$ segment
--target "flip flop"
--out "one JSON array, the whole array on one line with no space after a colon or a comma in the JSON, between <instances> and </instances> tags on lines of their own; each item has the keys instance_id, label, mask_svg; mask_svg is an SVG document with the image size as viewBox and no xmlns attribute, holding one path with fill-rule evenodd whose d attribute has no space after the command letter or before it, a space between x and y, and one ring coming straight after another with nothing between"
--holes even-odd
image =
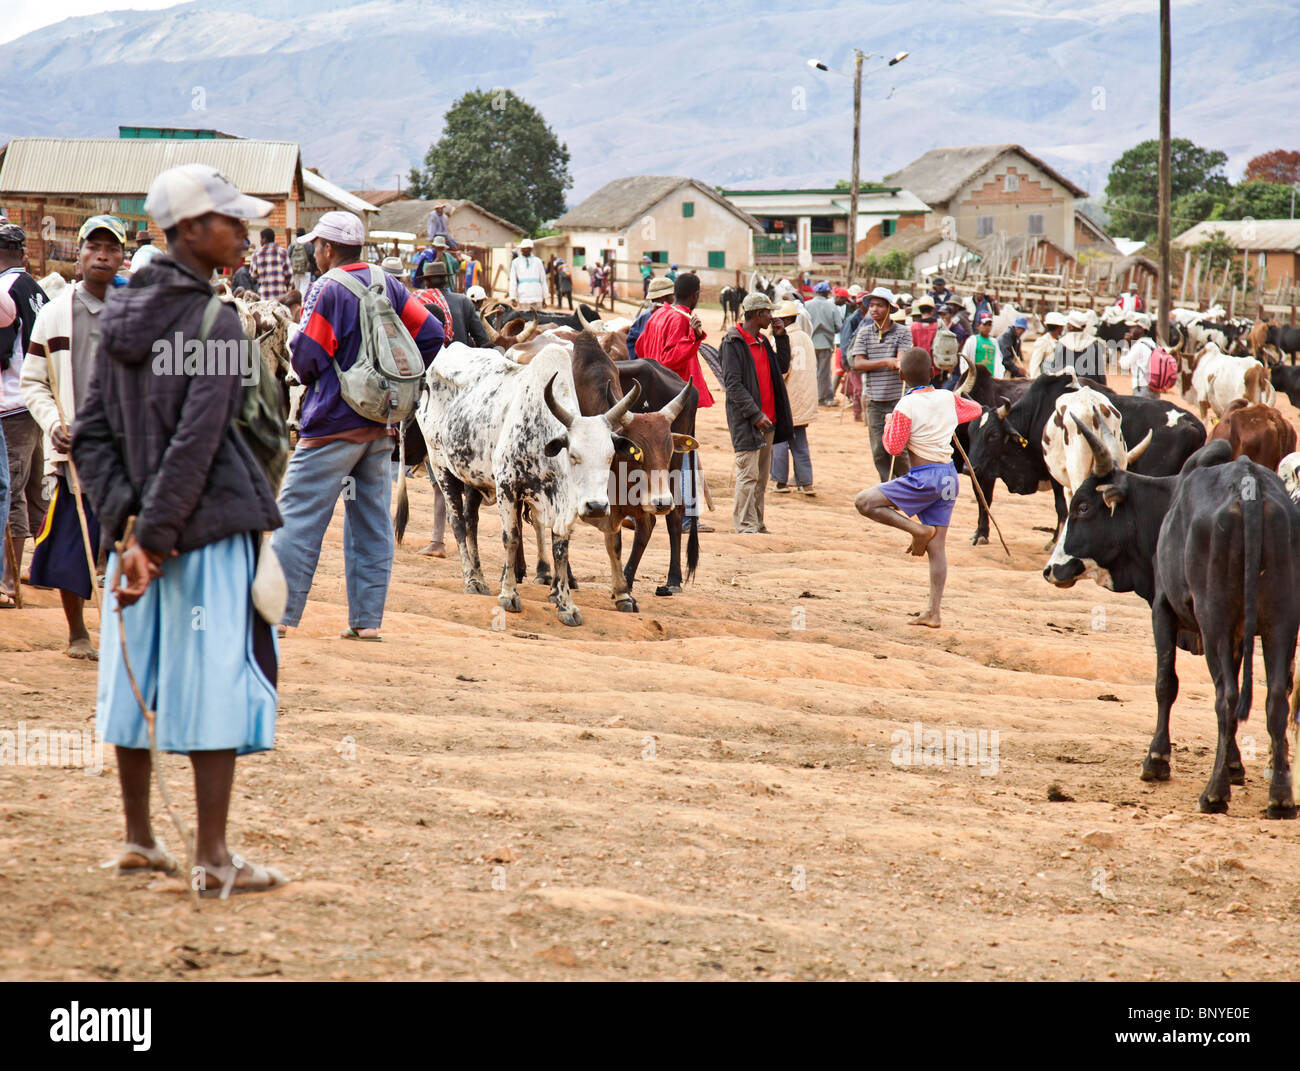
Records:
<instances>
[{"instance_id":1,"label":"flip flop","mask_svg":"<svg viewBox=\"0 0 1300 1071\"><path fill-rule=\"evenodd\" d=\"M126 844L117 858L100 864L101 869L114 868L114 876L125 876L153 871L160 871L166 874L175 873L180 866L175 858L168 853L161 839L155 837L155 847L147 848L134 844ZM123 866L124 861L132 856L143 858L147 862L142 866Z\"/></svg>"},{"instance_id":2,"label":"flip flop","mask_svg":"<svg viewBox=\"0 0 1300 1071\"><path fill-rule=\"evenodd\" d=\"M216 899L226 900L232 895L268 891L288 884L290 879L276 868L261 866L244 859L240 865L232 865L229 874L222 884L220 888L206 888L200 891L200 898ZM251 880L240 886L233 885L239 870L246 870Z\"/></svg>"},{"instance_id":3,"label":"flip flop","mask_svg":"<svg viewBox=\"0 0 1300 1071\"><path fill-rule=\"evenodd\" d=\"M12 609L16 608L16 601L12 595L4 591L0 590L0 609Z\"/></svg>"},{"instance_id":4,"label":"flip flop","mask_svg":"<svg viewBox=\"0 0 1300 1071\"><path fill-rule=\"evenodd\" d=\"M360 635L355 628L350 628L340 634L340 637L347 640L353 640L363 642L382 642L382 636L377 636L369 637Z\"/></svg>"}]
</instances>

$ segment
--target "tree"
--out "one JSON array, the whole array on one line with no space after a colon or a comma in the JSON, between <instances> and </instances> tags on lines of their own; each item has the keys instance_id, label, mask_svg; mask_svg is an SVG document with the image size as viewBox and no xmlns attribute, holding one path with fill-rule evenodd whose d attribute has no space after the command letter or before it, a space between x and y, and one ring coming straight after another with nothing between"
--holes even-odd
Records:
<instances>
[{"instance_id":1,"label":"tree","mask_svg":"<svg viewBox=\"0 0 1300 1071\"><path fill-rule=\"evenodd\" d=\"M1193 248L1193 252L1199 259L1202 265L1208 264L1205 279L1217 282L1217 277L1226 266L1230 269L1228 278L1233 286L1240 286L1242 279L1241 256L1222 230L1215 230L1204 240Z\"/></svg>"},{"instance_id":2,"label":"tree","mask_svg":"<svg viewBox=\"0 0 1300 1071\"><path fill-rule=\"evenodd\" d=\"M1222 194L1201 190L1185 193L1173 199L1171 207L1171 222L1173 234L1177 234L1202 221L1222 219L1228 197Z\"/></svg>"},{"instance_id":3,"label":"tree","mask_svg":"<svg viewBox=\"0 0 1300 1071\"><path fill-rule=\"evenodd\" d=\"M1292 186L1266 181L1246 181L1233 188L1221 219L1242 219L1248 217L1255 219L1285 219L1290 217L1293 194Z\"/></svg>"},{"instance_id":4,"label":"tree","mask_svg":"<svg viewBox=\"0 0 1300 1071\"><path fill-rule=\"evenodd\" d=\"M1157 229L1159 162L1159 141L1152 139L1141 143L1123 153L1111 168L1106 188L1112 231L1153 242ZM1225 153L1200 147L1185 139L1173 139L1171 143L1171 201L1191 192L1227 193L1229 186L1224 169L1228 159Z\"/></svg>"},{"instance_id":5,"label":"tree","mask_svg":"<svg viewBox=\"0 0 1300 1071\"><path fill-rule=\"evenodd\" d=\"M1248 162L1244 178L1247 182L1258 180L1292 186L1300 183L1300 151L1277 149L1254 157Z\"/></svg>"},{"instance_id":6,"label":"tree","mask_svg":"<svg viewBox=\"0 0 1300 1071\"><path fill-rule=\"evenodd\" d=\"M568 169L570 154L537 110L509 90L498 89L493 91L473 90L455 101L445 115L442 135L425 154L423 171L413 168L409 182L413 195L423 198L469 199L531 233L542 223L565 211L565 192L573 185Z\"/></svg>"}]
</instances>

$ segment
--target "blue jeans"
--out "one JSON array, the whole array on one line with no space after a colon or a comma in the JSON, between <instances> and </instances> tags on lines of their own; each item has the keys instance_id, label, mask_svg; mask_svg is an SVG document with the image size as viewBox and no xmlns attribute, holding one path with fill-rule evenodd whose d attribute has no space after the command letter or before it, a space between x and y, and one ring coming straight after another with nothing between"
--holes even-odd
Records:
<instances>
[{"instance_id":1,"label":"blue jeans","mask_svg":"<svg viewBox=\"0 0 1300 1071\"><path fill-rule=\"evenodd\" d=\"M684 520L698 520L699 516L698 493L698 471L691 471L695 456L695 452L686 452L683 456L683 463L681 469L682 500L684 505Z\"/></svg>"},{"instance_id":2,"label":"blue jeans","mask_svg":"<svg viewBox=\"0 0 1300 1071\"><path fill-rule=\"evenodd\" d=\"M272 544L287 579L288 596L283 625L298 626L316 569L323 540L341 494L345 502L344 553L350 628L380 628L392 566L394 542L390 513L392 438L385 436L367 443L336 441L310 448L298 447L291 457L278 503L285 524L273 534Z\"/></svg>"},{"instance_id":3,"label":"blue jeans","mask_svg":"<svg viewBox=\"0 0 1300 1071\"><path fill-rule=\"evenodd\" d=\"M771 473L772 479L779 484L787 484L790 458L793 454L793 465L796 485L802 487L813 486L813 473L807 436L807 425L795 426L789 443L779 443L774 445L772 454Z\"/></svg>"}]
</instances>

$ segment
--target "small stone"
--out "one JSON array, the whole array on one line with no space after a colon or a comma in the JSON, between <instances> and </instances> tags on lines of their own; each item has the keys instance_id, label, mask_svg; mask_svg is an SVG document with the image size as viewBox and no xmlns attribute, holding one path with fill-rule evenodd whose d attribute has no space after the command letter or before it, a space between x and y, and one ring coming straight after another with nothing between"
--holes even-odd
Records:
<instances>
[{"instance_id":1,"label":"small stone","mask_svg":"<svg viewBox=\"0 0 1300 1071\"><path fill-rule=\"evenodd\" d=\"M1087 846L1100 849L1108 849L1115 846L1116 840L1114 833L1101 830L1093 830L1084 834L1081 839L1082 843Z\"/></svg>"}]
</instances>

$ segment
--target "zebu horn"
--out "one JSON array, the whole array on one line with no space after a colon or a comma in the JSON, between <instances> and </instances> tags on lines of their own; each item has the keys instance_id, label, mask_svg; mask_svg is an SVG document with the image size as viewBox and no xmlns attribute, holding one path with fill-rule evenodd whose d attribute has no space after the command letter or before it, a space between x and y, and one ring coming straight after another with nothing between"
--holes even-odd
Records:
<instances>
[{"instance_id":1,"label":"zebu horn","mask_svg":"<svg viewBox=\"0 0 1300 1071\"><path fill-rule=\"evenodd\" d=\"M660 409L660 413L670 424L675 421L684 408L693 379L692 376L687 382L677 396Z\"/></svg>"},{"instance_id":2,"label":"zebu horn","mask_svg":"<svg viewBox=\"0 0 1300 1071\"><path fill-rule=\"evenodd\" d=\"M554 398L553 387L558 371L548 381L544 389L544 399L548 408L555 417L567 428L571 427L575 416L569 412Z\"/></svg>"},{"instance_id":3,"label":"zebu horn","mask_svg":"<svg viewBox=\"0 0 1300 1071\"><path fill-rule=\"evenodd\" d=\"M994 415L1000 420L1005 420L1009 414L1010 404L1005 402L997 408Z\"/></svg>"},{"instance_id":4,"label":"zebu horn","mask_svg":"<svg viewBox=\"0 0 1300 1071\"><path fill-rule=\"evenodd\" d=\"M1115 467L1115 460L1108 448L1095 433L1084 424L1073 411L1070 415L1093 452L1094 456L1093 469L1093 474L1099 478L1109 475Z\"/></svg>"},{"instance_id":5,"label":"zebu horn","mask_svg":"<svg viewBox=\"0 0 1300 1071\"><path fill-rule=\"evenodd\" d=\"M520 334L516 340L517 343L522 343L528 341L536 331L538 327L538 321L535 317L524 329Z\"/></svg>"},{"instance_id":6,"label":"zebu horn","mask_svg":"<svg viewBox=\"0 0 1300 1071\"><path fill-rule=\"evenodd\" d=\"M593 335L599 334L592 325L592 322L587 320L580 304L576 311L576 315L580 323L582 330Z\"/></svg>"},{"instance_id":7,"label":"zebu horn","mask_svg":"<svg viewBox=\"0 0 1300 1071\"><path fill-rule=\"evenodd\" d=\"M1153 439L1153 430L1149 430L1144 438L1134 447L1128 450L1126 456L1126 467L1131 466L1133 462L1140 458L1150 445Z\"/></svg>"},{"instance_id":8,"label":"zebu horn","mask_svg":"<svg viewBox=\"0 0 1300 1071\"><path fill-rule=\"evenodd\" d=\"M639 383L634 382L630 390L611 409L606 412L605 417L611 426L622 426L629 409L638 401L641 395L641 388Z\"/></svg>"},{"instance_id":9,"label":"zebu horn","mask_svg":"<svg viewBox=\"0 0 1300 1071\"><path fill-rule=\"evenodd\" d=\"M973 362L969 362L967 370L960 384L956 393L961 396L968 396L975 382L977 373L977 365Z\"/></svg>"},{"instance_id":10,"label":"zebu horn","mask_svg":"<svg viewBox=\"0 0 1300 1071\"><path fill-rule=\"evenodd\" d=\"M481 323L490 341L494 346L497 345L501 333L494 328L486 318L482 318Z\"/></svg>"}]
</instances>

